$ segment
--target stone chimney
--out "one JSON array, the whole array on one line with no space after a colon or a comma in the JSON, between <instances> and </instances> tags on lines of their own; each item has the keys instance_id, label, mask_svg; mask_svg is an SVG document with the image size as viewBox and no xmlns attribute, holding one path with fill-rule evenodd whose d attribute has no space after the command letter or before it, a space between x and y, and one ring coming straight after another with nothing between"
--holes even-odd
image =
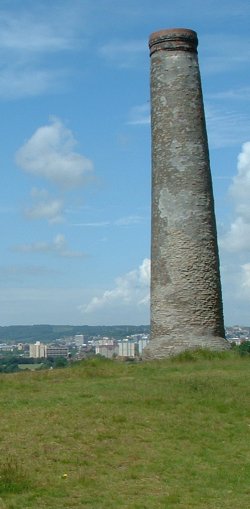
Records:
<instances>
[{"instance_id":1,"label":"stone chimney","mask_svg":"<svg viewBox=\"0 0 250 509\"><path fill-rule=\"evenodd\" d=\"M198 40L196 33L190 29L161 30L152 34L149 41L151 61L151 105L152 139L152 239L151 258L152 262L151 287L151 341L144 351L144 358L160 358L177 354L182 351L197 348L207 348L215 350L227 349L229 345L225 338L216 227L207 137L197 51Z\"/></svg>"}]
</instances>

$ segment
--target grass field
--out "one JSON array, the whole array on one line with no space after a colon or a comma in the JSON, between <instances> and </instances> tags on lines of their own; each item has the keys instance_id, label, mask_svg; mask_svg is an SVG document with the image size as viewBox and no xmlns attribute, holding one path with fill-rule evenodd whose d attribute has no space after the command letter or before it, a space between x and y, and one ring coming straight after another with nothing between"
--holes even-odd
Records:
<instances>
[{"instance_id":1,"label":"grass field","mask_svg":"<svg viewBox=\"0 0 250 509\"><path fill-rule=\"evenodd\" d=\"M37 364L35 363L33 364L19 364L18 367L19 369L24 370L29 370L34 371L38 369L41 369L41 363Z\"/></svg>"},{"instance_id":2,"label":"grass field","mask_svg":"<svg viewBox=\"0 0 250 509\"><path fill-rule=\"evenodd\" d=\"M135 364L122 363L98 359L77 363L66 369L0 375L1 414L0 425L0 509L69 509L73 508L114 509L236 509L250 509L250 416L249 412L250 374L250 357L240 357L230 352L219 355L204 353L184 355L178 359Z\"/></svg>"}]
</instances>

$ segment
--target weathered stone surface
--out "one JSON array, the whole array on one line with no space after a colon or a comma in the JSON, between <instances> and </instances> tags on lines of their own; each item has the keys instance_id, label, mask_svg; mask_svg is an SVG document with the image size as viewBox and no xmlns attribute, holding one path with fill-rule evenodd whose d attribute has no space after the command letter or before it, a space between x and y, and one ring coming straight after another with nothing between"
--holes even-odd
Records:
<instances>
[{"instance_id":1,"label":"weathered stone surface","mask_svg":"<svg viewBox=\"0 0 250 509\"><path fill-rule=\"evenodd\" d=\"M145 358L172 355L182 350L202 346L220 350L228 347L224 334L224 326L214 205L205 120L197 52L197 36L194 31L183 29L176 29L157 32L150 37L151 63L151 107L152 129L152 239L151 258L152 262L151 289L151 341L144 353Z\"/></svg>"}]
</instances>

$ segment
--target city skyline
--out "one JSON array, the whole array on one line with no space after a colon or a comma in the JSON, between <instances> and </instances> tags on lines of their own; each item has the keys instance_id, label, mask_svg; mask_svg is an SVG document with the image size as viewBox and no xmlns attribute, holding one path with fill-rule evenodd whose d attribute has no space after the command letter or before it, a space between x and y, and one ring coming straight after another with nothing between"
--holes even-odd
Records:
<instances>
[{"instance_id":1,"label":"city skyline","mask_svg":"<svg viewBox=\"0 0 250 509\"><path fill-rule=\"evenodd\" d=\"M151 153L150 140L149 54L148 39L151 32L164 28L185 27L197 31L199 42L198 48L210 151L220 254L225 323L229 325L236 323L249 325L250 281L250 210L248 203L250 187L250 132L249 107L250 97L249 74L250 42L248 26L250 7L247 1L192 1L188 4L182 0L173 3L160 0L155 8L150 1L129 0L125 3L106 0L95 2L76 0L21 2L2 1L0 12L0 45L2 66L0 84L0 100L2 112L0 156L3 178L1 189L0 216L2 237L0 273L1 284L0 303L0 325L41 323L132 324L149 323Z\"/></svg>"}]
</instances>

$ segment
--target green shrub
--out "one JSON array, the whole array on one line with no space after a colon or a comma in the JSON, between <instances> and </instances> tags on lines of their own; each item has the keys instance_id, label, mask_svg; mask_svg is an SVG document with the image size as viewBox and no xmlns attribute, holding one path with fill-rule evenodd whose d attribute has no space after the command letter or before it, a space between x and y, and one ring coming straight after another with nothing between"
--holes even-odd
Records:
<instances>
[{"instance_id":1,"label":"green shrub","mask_svg":"<svg viewBox=\"0 0 250 509\"><path fill-rule=\"evenodd\" d=\"M242 343L241 344L240 346L239 344L239 351L240 355L250 355L250 341L246 341Z\"/></svg>"}]
</instances>

